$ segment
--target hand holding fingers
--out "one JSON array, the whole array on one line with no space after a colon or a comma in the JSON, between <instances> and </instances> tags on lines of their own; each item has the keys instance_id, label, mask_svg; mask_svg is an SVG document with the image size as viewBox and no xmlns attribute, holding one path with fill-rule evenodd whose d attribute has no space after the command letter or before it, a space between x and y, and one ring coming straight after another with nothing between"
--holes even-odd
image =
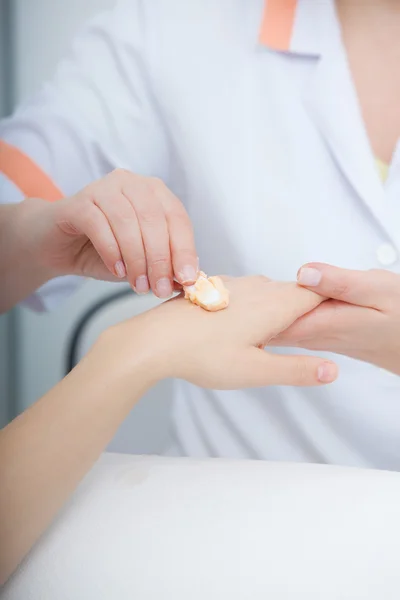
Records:
<instances>
[{"instance_id":1,"label":"hand holding fingers","mask_svg":"<svg viewBox=\"0 0 400 600\"><path fill-rule=\"evenodd\" d=\"M400 302L400 276L385 270L376 269L367 271L362 271L343 269L329 265L318 263L311 263L303 266L299 271L297 279L299 284L315 291L326 297L361 306L382 310L387 304L392 305L391 299Z\"/></svg>"},{"instance_id":2,"label":"hand holding fingers","mask_svg":"<svg viewBox=\"0 0 400 600\"><path fill-rule=\"evenodd\" d=\"M260 343L267 342L287 328L299 318L314 309L325 300L322 296L299 286L295 283L273 281L263 276L256 276L245 278L234 278L225 282L231 293L231 303L234 310L243 314L246 310L246 317L244 321L254 320L253 328L248 328L249 333L256 329L262 337Z\"/></svg>"},{"instance_id":3,"label":"hand holding fingers","mask_svg":"<svg viewBox=\"0 0 400 600\"><path fill-rule=\"evenodd\" d=\"M348 333L352 331L354 326L358 324L361 326L365 323L365 313L369 310L364 308L334 300L327 300L313 310L301 316L287 328L282 330L275 338L271 340L270 346L300 347L309 349L332 350L336 342L345 338Z\"/></svg>"}]
</instances>

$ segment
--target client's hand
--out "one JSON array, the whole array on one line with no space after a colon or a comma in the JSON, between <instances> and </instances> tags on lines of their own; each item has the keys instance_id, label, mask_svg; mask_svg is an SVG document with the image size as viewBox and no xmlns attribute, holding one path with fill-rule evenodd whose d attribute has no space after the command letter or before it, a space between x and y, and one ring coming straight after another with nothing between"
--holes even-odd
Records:
<instances>
[{"instance_id":1,"label":"client's hand","mask_svg":"<svg viewBox=\"0 0 400 600\"><path fill-rule=\"evenodd\" d=\"M337 375L337 367L332 363L319 358L307 356L285 356L268 353L260 348L288 327L301 316L318 306L322 301L322 297L293 283L283 283L271 281L261 276L227 279L226 284L230 292L230 304L227 309L211 314L179 297L109 330L100 341L108 347L108 360L117 360L120 373L124 367L128 374L132 368L133 357L143 365L148 378L150 370L154 381L168 377L181 378L200 386L217 389L232 389L273 385L287 385L308 386L333 382Z\"/></svg>"},{"instance_id":2,"label":"client's hand","mask_svg":"<svg viewBox=\"0 0 400 600\"><path fill-rule=\"evenodd\" d=\"M300 319L278 337L275 345L306 348L312 350L333 352L371 363L394 373L400 376L400 274L382 270L359 271L343 269L324 264L314 263L301 268L298 275L299 283L314 290L329 299L314 311Z\"/></svg>"},{"instance_id":3,"label":"client's hand","mask_svg":"<svg viewBox=\"0 0 400 600\"><path fill-rule=\"evenodd\" d=\"M108 330L73 371L34 405L0 432L1 489L6 491L0 495L0 546L8 549L0 559L0 586L5 581L49 524L63 504L112 438L123 420L151 385L166 377L182 378L204 387L231 389L275 384L294 385L316 385L333 381L337 372L334 364L309 356L287 357L270 354L259 348L321 302L321 296L298 285L273 282L263 277L249 277L227 281L231 296L228 308L219 312L210 313L180 297Z\"/></svg>"}]
</instances>

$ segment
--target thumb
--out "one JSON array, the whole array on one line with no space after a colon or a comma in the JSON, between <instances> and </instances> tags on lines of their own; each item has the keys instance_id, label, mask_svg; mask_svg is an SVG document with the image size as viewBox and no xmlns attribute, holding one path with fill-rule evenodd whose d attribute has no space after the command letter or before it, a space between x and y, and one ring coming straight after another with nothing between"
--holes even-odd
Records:
<instances>
[{"instance_id":1,"label":"thumb","mask_svg":"<svg viewBox=\"0 0 400 600\"><path fill-rule=\"evenodd\" d=\"M272 354L260 349L251 348L247 355L247 360L242 362L241 367L244 371L243 376L248 382L248 387L260 387L272 385L305 386L314 386L331 383L337 378L338 372L337 365L333 362L310 356L289 356L277 354Z\"/></svg>"},{"instance_id":2,"label":"thumb","mask_svg":"<svg viewBox=\"0 0 400 600\"><path fill-rule=\"evenodd\" d=\"M297 276L297 281L299 285L309 288L327 298L331 298L352 304L372 308L381 309L381 299L386 295L393 295L393 291L400 290L400 278L392 273L382 270L371 270L367 271L349 270L319 263L309 263L300 269Z\"/></svg>"}]
</instances>

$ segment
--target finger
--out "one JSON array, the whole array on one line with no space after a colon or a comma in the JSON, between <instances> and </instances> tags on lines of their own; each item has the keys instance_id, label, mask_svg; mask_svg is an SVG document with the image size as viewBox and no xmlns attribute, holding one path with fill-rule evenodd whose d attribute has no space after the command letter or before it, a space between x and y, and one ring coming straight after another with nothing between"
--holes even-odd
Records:
<instances>
[{"instance_id":1,"label":"finger","mask_svg":"<svg viewBox=\"0 0 400 600\"><path fill-rule=\"evenodd\" d=\"M245 385L251 387L259 387L271 385L310 386L322 385L333 382L337 378L338 372L337 366L334 362L324 360L320 358L308 356L284 356L276 354L271 354L259 349L253 348L247 352L246 359L242 361L241 372ZM240 373L236 373L236 378L239 374Z\"/></svg>"},{"instance_id":2,"label":"finger","mask_svg":"<svg viewBox=\"0 0 400 600\"><path fill-rule=\"evenodd\" d=\"M147 264L147 272L150 285L155 295L161 298L167 298L171 296L173 291L173 277L167 220L162 206L148 182L144 180L132 187L129 183L124 186L123 193L132 204L135 210L138 219L144 245Z\"/></svg>"},{"instance_id":3,"label":"finger","mask_svg":"<svg viewBox=\"0 0 400 600\"><path fill-rule=\"evenodd\" d=\"M304 347L304 344L310 341L317 345L318 349L324 349L323 344L329 342L330 346L349 332L354 331L354 326L359 327L361 322L363 326L365 322L364 312L370 312L370 309L349 304L334 300L327 300L314 310L302 316L286 329L281 332L274 338L269 341L269 346L279 346Z\"/></svg>"},{"instance_id":4,"label":"finger","mask_svg":"<svg viewBox=\"0 0 400 600\"><path fill-rule=\"evenodd\" d=\"M164 209L168 225L172 261L174 274L176 278L180 283L188 285L192 284L196 281L199 268L192 223L183 205L166 186L161 185L157 192L160 201Z\"/></svg>"},{"instance_id":5,"label":"finger","mask_svg":"<svg viewBox=\"0 0 400 600\"><path fill-rule=\"evenodd\" d=\"M88 202L78 208L69 219L72 225L79 231L88 237L93 246L109 271L119 279L123 279L126 275L126 271L118 243L107 219L101 210L92 202Z\"/></svg>"},{"instance_id":6,"label":"finger","mask_svg":"<svg viewBox=\"0 0 400 600\"><path fill-rule=\"evenodd\" d=\"M383 313L367 307L363 307L334 300L329 300L314 311L300 318L290 327L275 338L270 340L269 345L273 347L297 347L311 350L344 353L350 356L355 344L355 334L367 330L373 327L377 332L385 317Z\"/></svg>"},{"instance_id":7,"label":"finger","mask_svg":"<svg viewBox=\"0 0 400 600\"><path fill-rule=\"evenodd\" d=\"M324 296L353 304L377 309L381 309L385 295L400 295L400 280L399 276L384 270L375 270L365 271L349 270L318 263L313 263L303 266L298 273L298 284L310 288Z\"/></svg>"},{"instance_id":8,"label":"finger","mask_svg":"<svg viewBox=\"0 0 400 600\"><path fill-rule=\"evenodd\" d=\"M318 307L321 303L325 301L325 298L314 290L309 290L296 284L297 283L287 282L282 288L282 299L285 304L285 313L287 308L287 312L289 320L294 320Z\"/></svg>"},{"instance_id":9,"label":"finger","mask_svg":"<svg viewBox=\"0 0 400 600\"><path fill-rule=\"evenodd\" d=\"M295 283L288 283L270 282L269 285L276 287L276 292L273 305L268 304L268 294L266 297L266 319L270 318L272 312L274 319L270 329L271 336L274 337L287 328L303 315L308 313L320 305L325 299L320 295L312 291L299 286ZM282 306L282 310L277 314L272 311L273 307Z\"/></svg>"},{"instance_id":10,"label":"finger","mask_svg":"<svg viewBox=\"0 0 400 600\"><path fill-rule=\"evenodd\" d=\"M95 203L102 211L108 221L118 243L127 272L127 279L136 292L143 295L149 291L149 284L147 276L147 266L145 253L139 224L134 207L124 195L120 194L101 193L96 198Z\"/></svg>"}]
</instances>

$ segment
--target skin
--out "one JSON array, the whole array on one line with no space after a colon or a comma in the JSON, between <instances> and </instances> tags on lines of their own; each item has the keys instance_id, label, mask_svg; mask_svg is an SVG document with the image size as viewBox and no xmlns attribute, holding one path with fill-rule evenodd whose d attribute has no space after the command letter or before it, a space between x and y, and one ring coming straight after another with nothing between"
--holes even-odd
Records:
<instances>
[{"instance_id":1,"label":"skin","mask_svg":"<svg viewBox=\"0 0 400 600\"><path fill-rule=\"evenodd\" d=\"M160 180L136 175L124 170L116 170L98 181L94 182L75 195L51 204L40 199L31 198L21 203L19 210L5 206L0 214L0 229L2 221L13 227L8 231L2 228L6 235L1 242L1 250L6 253L7 259L18 265L28 244L38 268L34 274L30 274L28 264L25 270L27 281L18 284L8 272L14 296L4 294L1 307L3 311L24 297L33 277L37 286L59 275L75 274L102 280L128 280L137 293L146 293L151 289L160 298L171 297L174 287L174 282L192 284L197 278L198 262L192 225L182 204Z\"/></svg>"},{"instance_id":2,"label":"skin","mask_svg":"<svg viewBox=\"0 0 400 600\"><path fill-rule=\"evenodd\" d=\"M227 284L231 287L231 304L228 310L208 315L180 298L106 333L72 374L0 433L0 457L3 466L1 488L9 493L0 495L0 547L8 547L7 557L1 559L0 580L4 582L50 522L113 435L120 423L145 391L162 377L182 377L195 384L217 388L246 387L271 384L314 385L336 377L335 366L310 357L277 357L256 348L260 344L269 343L333 351L366 360L399 374L399 276L390 273L346 271L325 265L306 265L299 275L299 283L331 299L321 304L321 297L289 284L277 284L262 278L236 280ZM18 207L5 207L0 213L1 241L1 310L6 310L53 276L69 273L104 279L127 278L139 293L150 287L163 298L172 290L173 279L190 284L196 278L184 275L184 266L198 270L192 228L182 207L161 182L118 171L80 193L51 206L35 198ZM373 153L389 163L400 132L400 55L400 10L397 0L371 0L360 5L359 0L337 0L337 7L349 63ZM159 344L160 339L174 339L174 345Z\"/></svg>"},{"instance_id":3,"label":"skin","mask_svg":"<svg viewBox=\"0 0 400 600\"><path fill-rule=\"evenodd\" d=\"M337 11L341 26L343 42L346 50L349 66L359 101L361 111L372 150L375 156L389 164L400 135L400 72L398 66L400 62L400 6L398 0L336 0Z\"/></svg>"},{"instance_id":4,"label":"skin","mask_svg":"<svg viewBox=\"0 0 400 600\"><path fill-rule=\"evenodd\" d=\"M226 280L232 301L227 309L211 314L180 296L156 308L106 331L78 366L52 390L0 432L0 462L2 466L0 478L0 548L7 548L7 552L0 553L0 584L5 582L50 523L112 438L119 426L145 392L163 378L177 377L203 387L223 389L232 389L270 385L289 385L310 386L328 384L337 377L337 368L333 363L311 356L283 356L270 354L259 348L305 313L322 303L322 297L295 284L273 282L262 276Z\"/></svg>"},{"instance_id":5,"label":"skin","mask_svg":"<svg viewBox=\"0 0 400 600\"><path fill-rule=\"evenodd\" d=\"M277 345L286 345L334 352L363 360L400 374L400 351L397 339L400 333L400 314L397 308L400 291L400 275L378 270L363 272L339 269L328 265L312 264L300 271L300 283L306 285L331 299L307 317L302 319L275 341ZM342 36L363 119L373 155L389 164L400 136L400 31L400 3L394 0L336 0L337 11L342 30Z\"/></svg>"},{"instance_id":6,"label":"skin","mask_svg":"<svg viewBox=\"0 0 400 600\"><path fill-rule=\"evenodd\" d=\"M0 307L3 311L24 298L34 276L37 286L58 275L75 274L101 279L127 279L138 293L146 293L149 288L161 298L170 297L175 282L191 284L195 281L198 265L192 226L183 205L160 180L132 174L124 170L117 170L101 180L93 183L74 196L51 205L39 199L31 199L25 203L25 213L14 221L14 232L0 242L2 252L6 252L10 261L17 262L19 250L13 246L12 240L28 236L35 261L41 268L40 273L31 274L27 264L24 280L17 284L8 273L14 295L3 291ZM400 72L398 68L400 58L400 9L398 0L365 0L361 6L359 0L335 0L349 65L373 154L389 163L400 134Z\"/></svg>"},{"instance_id":7,"label":"skin","mask_svg":"<svg viewBox=\"0 0 400 600\"><path fill-rule=\"evenodd\" d=\"M300 347L320 351L331 351L371 363L394 373L400 376L400 275L383 270L359 271L347 270L323 264L314 263L306 265L299 271L298 278L299 283L325 296L331 298L311 313L301 318L286 331L281 333L273 343L278 346Z\"/></svg>"}]
</instances>

